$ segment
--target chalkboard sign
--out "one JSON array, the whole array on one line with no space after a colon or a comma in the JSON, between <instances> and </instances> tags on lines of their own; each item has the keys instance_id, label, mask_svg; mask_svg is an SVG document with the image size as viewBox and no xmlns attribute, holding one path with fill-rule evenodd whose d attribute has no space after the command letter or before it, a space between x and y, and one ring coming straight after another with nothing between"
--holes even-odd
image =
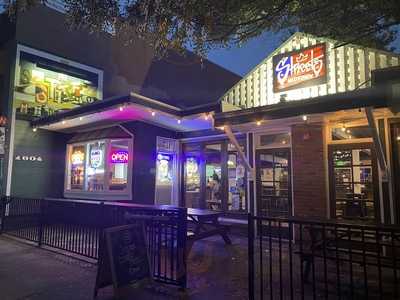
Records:
<instances>
[{"instance_id":1,"label":"chalkboard sign","mask_svg":"<svg viewBox=\"0 0 400 300\"><path fill-rule=\"evenodd\" d=\"M115 294L118 294L118 289L123 286L136 283L145 279L151 279L151 272L145 235L144 226L135 224L108 228L104 230L104 235L101 240L99 252L99 265L94 296L97 297L97 290L113 283Z\"/></svg>"}]
</instances>

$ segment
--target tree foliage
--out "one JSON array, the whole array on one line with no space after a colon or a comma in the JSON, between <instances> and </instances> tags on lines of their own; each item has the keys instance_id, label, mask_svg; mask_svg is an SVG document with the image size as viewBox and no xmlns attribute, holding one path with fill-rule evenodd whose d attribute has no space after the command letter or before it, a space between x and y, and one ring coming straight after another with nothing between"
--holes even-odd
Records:
<instances>
[{"instance_id":1,"label":"tree foliage","mask_svg":"<svg viewBox=\"0 0 400 300\"><path fill-rule=\"evenodd\" d=\"M84 28L92 32L108 31L126 42L134 42L138 37L146 40L155 50L158 55L163 56L170 49L184 52L188 47L203 57L210 48L225 47L235 44L240 44L267 31L283 31L289 33L298 30L347 42L352 42L378 48L386 48L395 38L397 33L395 29L400 22L400 0L394 0L288 0L65 0L68 23L75 28ZM43 1L35 0L6 1L11 13Z\"/></svg>"}]
</instances>

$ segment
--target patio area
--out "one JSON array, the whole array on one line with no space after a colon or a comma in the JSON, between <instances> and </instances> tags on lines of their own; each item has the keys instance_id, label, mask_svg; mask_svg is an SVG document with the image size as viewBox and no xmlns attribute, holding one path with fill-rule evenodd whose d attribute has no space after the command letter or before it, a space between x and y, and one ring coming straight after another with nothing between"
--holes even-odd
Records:
<instances>
[{"instance_id":1,"label":"patio area","mask_svg":"<svg viewBox=\"0 0 400 300\"><path fill-rule=\"evenodd\" d=\"M54 252L35 247L24 242L2 235L0 239L0 293L3 300L41 299L40 300L55 299L59 300L68 299L80 300L92 298L96 274L96 265ZM134 296L140 299L247 299L247 238L236 235L231 235L232 245L226 245L220 237L212 237L196 242L193 247L187 260L188 276L188 289L183 292L174 287L156 284L157 290L148 288L144 290L130 288L126 290L127 296L122 299L130 299ZM99 290L98 300L104 300L113 299L112 286Z\"/></svg>"}]
</instances>

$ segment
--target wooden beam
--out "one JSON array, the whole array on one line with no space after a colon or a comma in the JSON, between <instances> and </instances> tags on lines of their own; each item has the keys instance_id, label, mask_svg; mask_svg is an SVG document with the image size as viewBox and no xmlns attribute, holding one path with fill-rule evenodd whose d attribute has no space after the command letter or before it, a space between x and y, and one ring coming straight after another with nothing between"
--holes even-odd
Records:
<instances>
[{"instance_id":1,"label":"wooden beam","mask_svg":"<svg viewBox=\"0 0 400 300\"><path fill-rule=\"evenodd\" d=\"M388 181L388 169L385 155L383 147L381 140L379 136L378 130L375 123L373 113L373 108L371 107L366 107L365 110L366 115L370 129L371 129L373 141L377 154L378 161L380 168L383 173L383 177L382 180L384 181Z\"/></svg>"},{"instance_id":2,"label":"wooden beam","mask_svg":"<svg viewBox=\"0 0 400 300\"><path fill-rule=\"evenodd\" d=\"M247 171L251 173L252 178L255 178L254 174L255 176L254 168L252 168L246 156L242 150L235 136L232 132L231 128L227 125L228 126L224 126L224 130L230 141L235 147L240 157L244 163L247 170Z\"/></svg>"}]
</instances>

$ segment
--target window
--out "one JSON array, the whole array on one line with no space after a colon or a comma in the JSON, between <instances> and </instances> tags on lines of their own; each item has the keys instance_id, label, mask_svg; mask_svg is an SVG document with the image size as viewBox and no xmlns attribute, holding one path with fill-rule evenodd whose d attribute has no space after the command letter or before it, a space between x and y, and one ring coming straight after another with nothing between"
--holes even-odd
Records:
<instances>
[{"instance_id":1,"label":"window","mask_svg":"<svg viewBox=\"0 0 400 300\"><path fill-rule=\"evenodd\" d=\"M362 125L364 126L360 126L344 127L346 126L332 128L331 137L333 141L348 140L360 139L367 138L371 138L372 136L371 130L369 126L367 125Z\"/></svg>"},{"instance_id":2,"label":"window","mask_svg":"<svg viewBox=\"0 0 400 300\"><path fill-rule=\"evenodd\" d=\"M371 146L365 147L361 145L344 145L343 147L331 149L331 161L332 195L334 202L335 215L339 218L359 218L372 220L376 218L377 205L375 193L376 189L374 185L376 184L375 174L376 172L376 162Z\"/></svg>"},{"instance_id":3,"label":"window","mask_svg":"<svg viewBox=\"0 0 400 300\"><path fill-rule=\"evenodd\" d=\"M90 198L90 194L97 198L102 199L98 194L104 194L131 195L131 191L129 183L131 176L131 169L132 141L131 139L121 139L115 140L104 139L93 141L67 145L67 162L66 183L65 192L66 196L81 196L85 198Z\"/></svg>"},{"instance_id":4,"label":"window","mask_svg":"<svg viewBox=\"0 0 400 300\"><path fill-rule=\"evenodd\" d=\"M226 140L221 140L217 141L208 141L200 143L183 144L183 152L185 164L184 192L185 203L186 207L200 208L204 208L232 213L242 213L247 211L246 194L246 188L247 182L245 165L240 156L235 146ZM239 139L238 141L243 152L246 152L246 139Z\"/></svg>"},{"instance_id":5,"label":"window","mask_svg":"<svg viewBox=\"0 0 400 300\"><path fill-rule=\"evenodd\" d=\"M127 189L128 179L128 173L129 151L129 142L126 140L119 140L115 141L111 141L110 152L108 157L110 169L109 186L109 191L118 191Z\"/></svg>"},{"instance_id":6,"label":"window","mask_svg":"<svg viewBox=\"0 0 400 300\"><path fill-rule=\"evenodd\" d=\"M260 138L259 142L259 146L266 147L285 147L286 145L290 145L291 141L291 138L289 133L279 133L281 134L276 134L262 135L258 138Z\"/></svg>"}]
</instances>

